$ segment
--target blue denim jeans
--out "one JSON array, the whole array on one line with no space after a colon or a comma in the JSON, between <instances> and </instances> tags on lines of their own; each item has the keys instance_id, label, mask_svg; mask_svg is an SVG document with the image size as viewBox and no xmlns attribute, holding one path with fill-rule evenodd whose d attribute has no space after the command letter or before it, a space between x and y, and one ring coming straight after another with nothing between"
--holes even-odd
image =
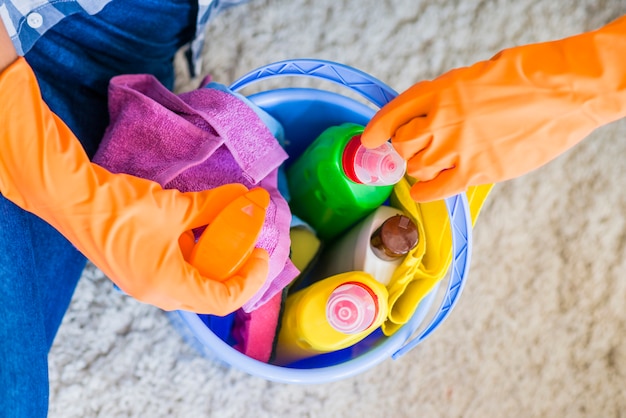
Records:
<instances>
[{"instance_id":1,"label":"blue denim jeans","mask_svg":"<svg viewBox=\"0 0 626 418\"><path fill-rule=\"evenodd\" d=\"M108 122L107 85L112 76L127 73L152 73L166 86L172 88L174 76L172 63L175 52L194 37L198 3L192 0L114 0L97 15L75 14L66 18L45 34L25 56L38 78L44 99L53 111L62 118L77 136L90 156L94 154ZM0 415L14 417L42 417L47 415L49 386L47 356L59 326L66 311L86 260L61 234L35 216L22 210L0 195Z\"/></svg>"}]
</instances>

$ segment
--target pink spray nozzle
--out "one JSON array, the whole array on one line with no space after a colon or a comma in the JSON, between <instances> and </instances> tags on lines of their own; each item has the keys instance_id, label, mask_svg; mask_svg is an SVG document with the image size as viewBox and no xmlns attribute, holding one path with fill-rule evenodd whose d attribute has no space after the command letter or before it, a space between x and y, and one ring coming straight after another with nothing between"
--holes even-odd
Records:
<instances>
[{"instance_id":1,"label":"pink spray nozzle","mask_svg":"<svg viewBox=\"0 0 626 418\"><path fill-rule=\"evenodd\" d=\"M347 334L351 334L361 332L369 328L375 320L378 313L378 302L377 298L369 288L362 284L357 282L350 282L341 285L334 290L327 301L326 310L327 319L330 325L338 331Z\"/></svg>"},{"instance_id":2,"label":"pink spray nozzle","mask_svg":"<svg viewBox=\"0 0 626 418\"><path fill-rule=\"evenodd\" d=\"M377 186L392 185L401 180L405 173L406 169L406 161L396 152L391 143L387 142L373 149L369 149L361 145L360 136L355 136L349 141L344 150L343 159L343 167L346 174L353 182L364 184Z\"/></svg>"}]
</instances>

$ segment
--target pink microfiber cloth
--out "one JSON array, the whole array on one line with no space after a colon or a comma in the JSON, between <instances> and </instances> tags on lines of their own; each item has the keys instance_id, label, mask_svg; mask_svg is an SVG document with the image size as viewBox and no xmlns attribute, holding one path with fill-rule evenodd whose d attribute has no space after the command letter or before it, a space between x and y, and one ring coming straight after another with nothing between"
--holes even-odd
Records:
<instances>
[{"instance_id":1,"label":"pink microfiber cloth","mask_svg":"<svg viewBox=\"0 0 626 418\"><path fill-rule=\"evenodd\" d=\"M269 362L272 353L273 345L275 340L282 302L282 293L277 293L262 306L250 313L247 313L242 310L237 310L232 333L234 338L237 342L233 347L250 357L263 362Z\"/></svg>"},{"instance_id":2,"label":"pink microfiber cloth","mask_svg":"<svg viewBox=\"0 0 626 418\"><path fill-rule=\"evenodd\" d=\"M156 181L165 188L175 188L184 192L205 190L227 183L242 183L248 187L261 186L270 193L271 201L257 247L266 249L270 256L269 276L263 288L241 308L246 312L253 311L275 296L299 274L289 258L290 241L289 234L291 215L287 203L277 189L277 170L287 155L267 127L250 107L232 94L214 89L204 88L177 95L165 88L151 75L120 75L112 79L109 88L110 124L93 161L113 172L121 172Z\"/></svg>"}]
</instances>

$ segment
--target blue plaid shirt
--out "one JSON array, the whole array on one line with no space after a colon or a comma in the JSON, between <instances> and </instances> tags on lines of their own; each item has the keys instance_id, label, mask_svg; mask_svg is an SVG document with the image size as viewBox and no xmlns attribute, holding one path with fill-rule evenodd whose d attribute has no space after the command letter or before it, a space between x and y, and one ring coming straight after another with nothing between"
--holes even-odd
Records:
<instances>
[{"instance_id":1,"label":"blue plaid shirt","mask_svg":"<svg viewBox=\"0 0 626 418\"><path fill-rule=\"evenodd\" d=\"M65 17L83 11L93 15L99 12L110 0L0 0L0 15L18 53L22 55L27 53L39 37ZM196 36L191 45L191 55L192 67L198 75L200 71L200 58L204 42L206 24L221 11L231 6L247 2L249 0L198 0L199 8L196 29Z\"/></svg>"}]
</instances>

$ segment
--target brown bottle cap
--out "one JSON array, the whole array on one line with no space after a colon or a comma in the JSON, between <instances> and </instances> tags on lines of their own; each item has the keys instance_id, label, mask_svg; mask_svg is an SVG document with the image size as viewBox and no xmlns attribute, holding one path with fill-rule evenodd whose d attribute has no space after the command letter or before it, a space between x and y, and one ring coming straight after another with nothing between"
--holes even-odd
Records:
<instances>
[{"instance_id":1,"label":"brown bottle cap","mask_svg":"<svg viewBox=\"0 0 626 418\"><path fill-rule=\"evenodd\" d=\"M387 219L372 235L370 239L371 248L375 255L383 260L390 261L396 259L405 255L417 245L419 237L416 225L407 217L403 215L396 215Z\"/></svg>"}]
</instances>

